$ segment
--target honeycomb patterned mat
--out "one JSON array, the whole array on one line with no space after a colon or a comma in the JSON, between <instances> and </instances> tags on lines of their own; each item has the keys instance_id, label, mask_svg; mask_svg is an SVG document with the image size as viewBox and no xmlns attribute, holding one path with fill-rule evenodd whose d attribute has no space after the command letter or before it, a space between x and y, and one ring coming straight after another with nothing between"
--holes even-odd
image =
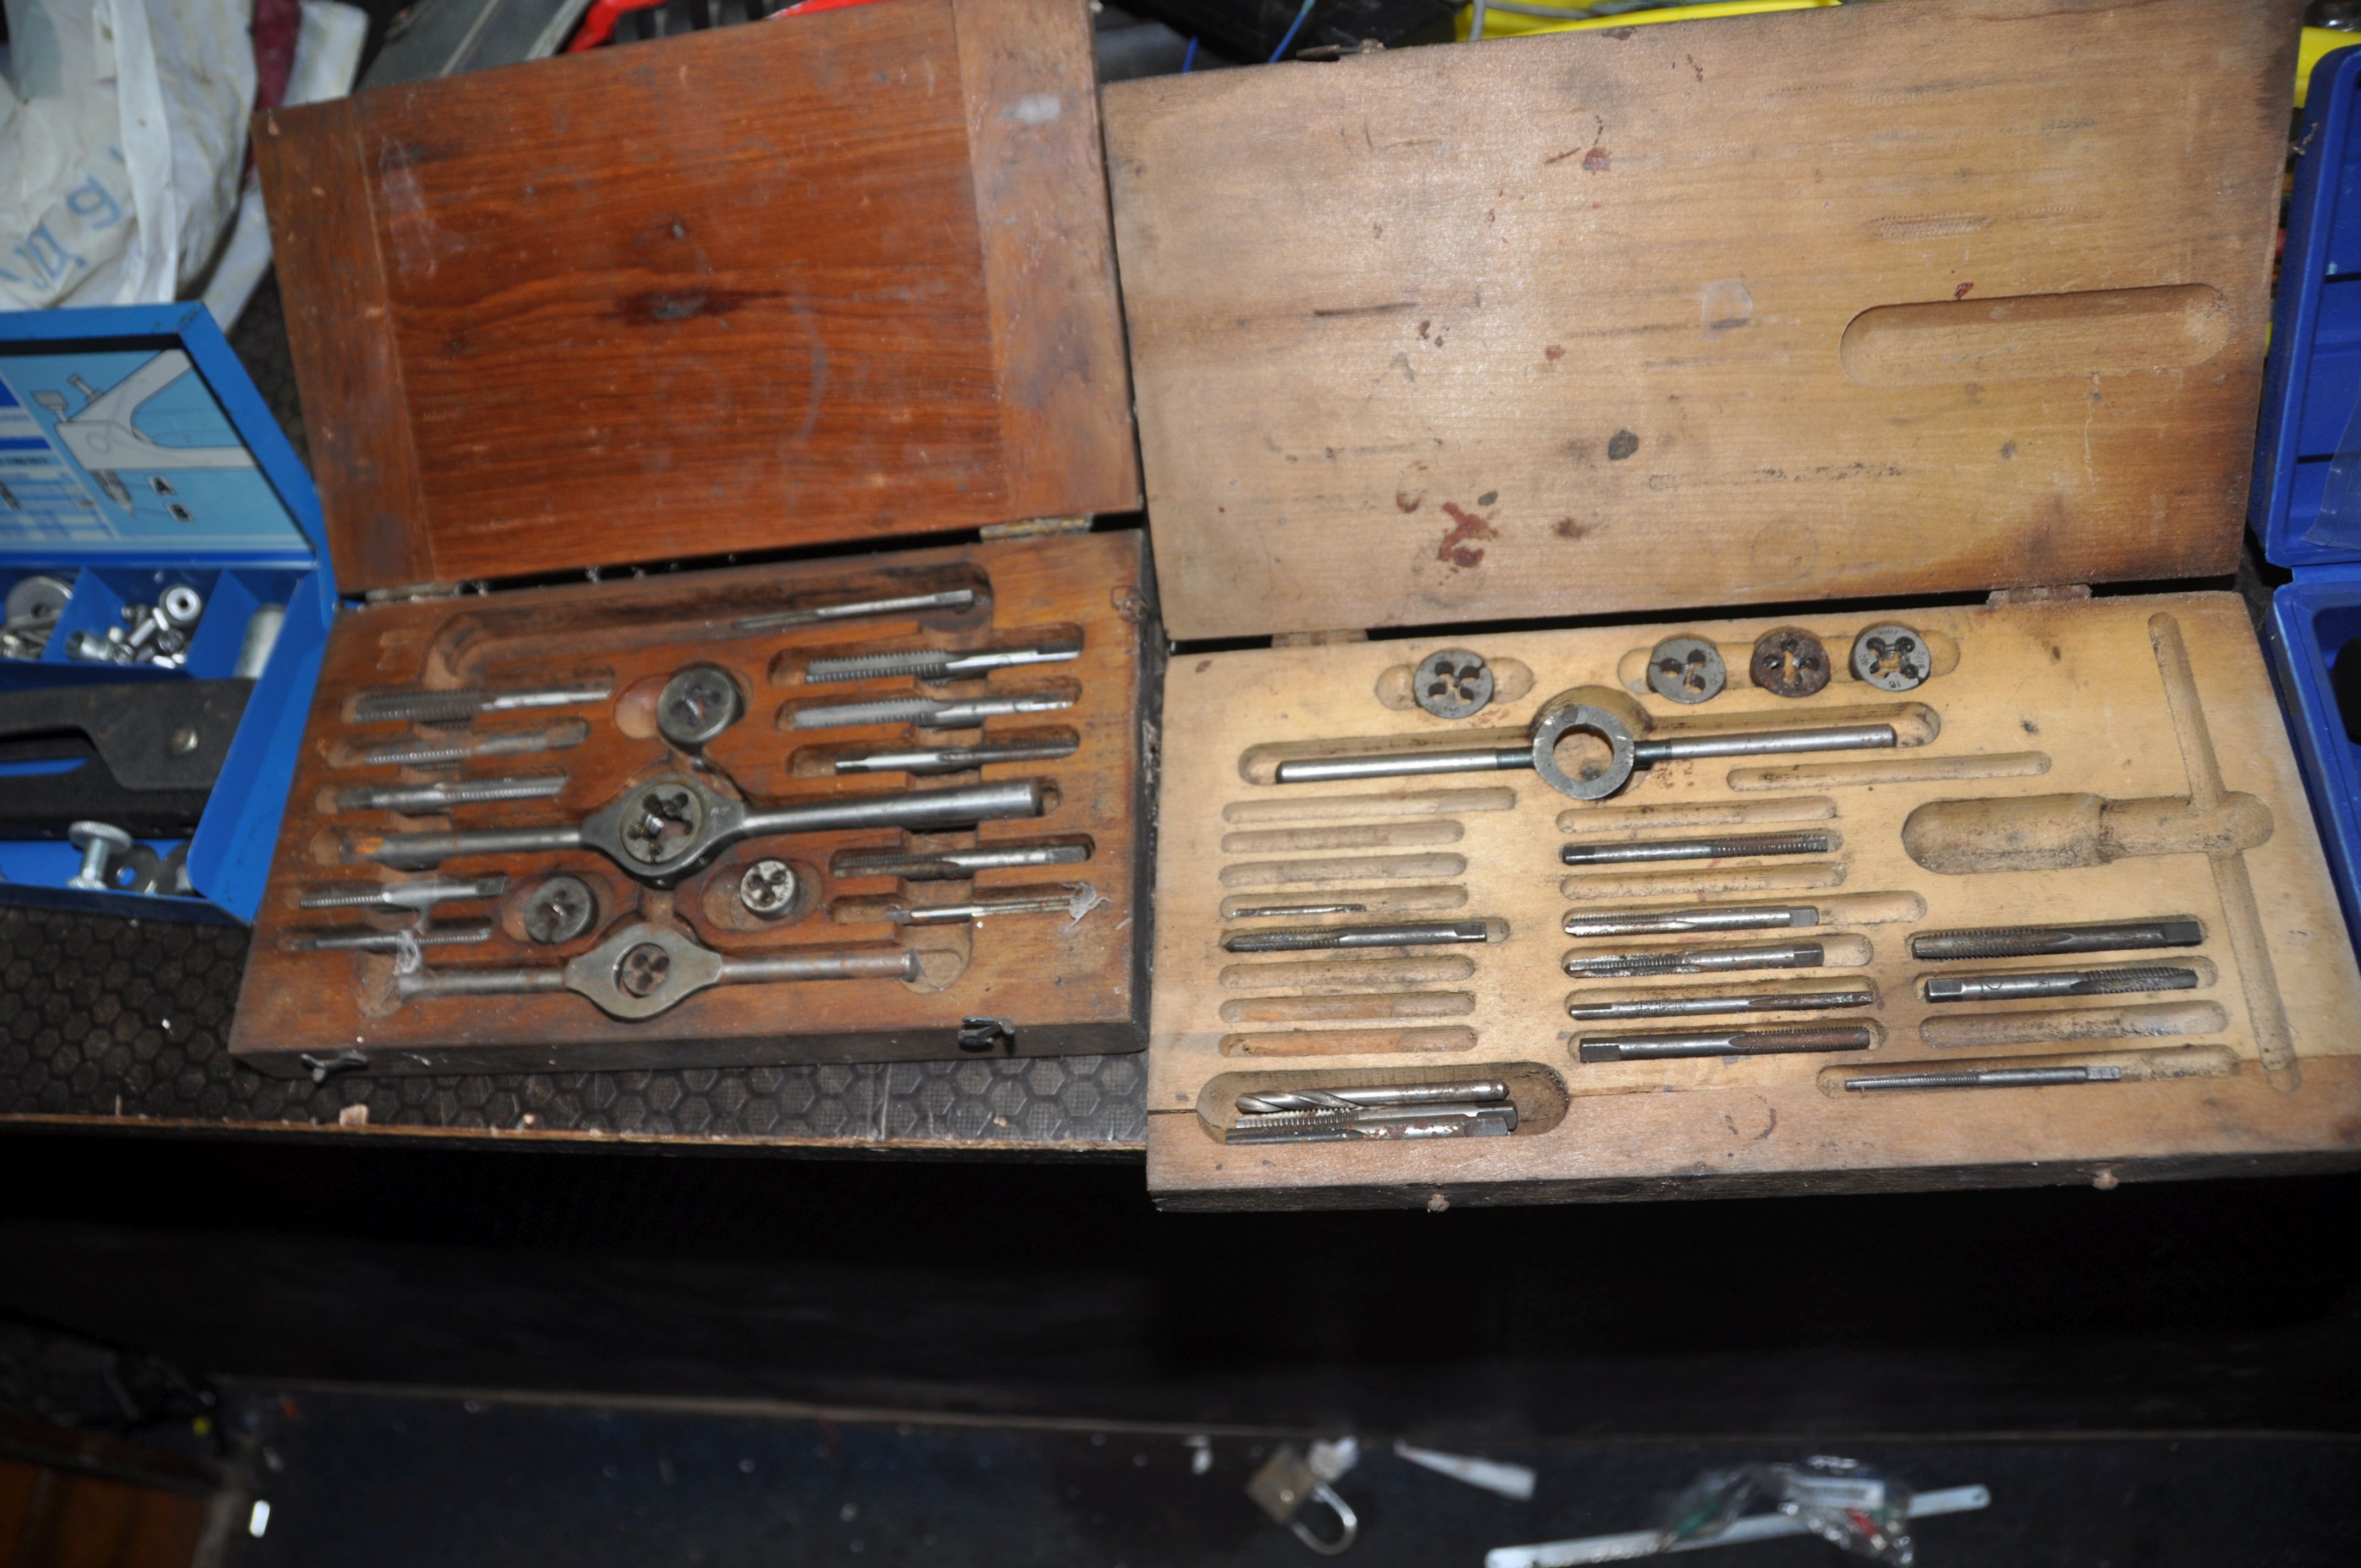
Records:
<instances>
[{"instance_id":1,"label":"honeycomb patterned mat","mask_svg":"<svg viewBox=\"0 0 2361 1568\"><path fill-rule=\"evenodd\" d=\"M1145 1145L1145 1072L1135 1056L644 1071L404 1078L335 1077L322 1084L269 1077L234 1061L225 1046L248 936L242 927L110 918L28 909L0 909L0 1117L67 1117L233 1127L337 1127L926 1149L1129 1152Z\"/></svg>"}]
</instances>

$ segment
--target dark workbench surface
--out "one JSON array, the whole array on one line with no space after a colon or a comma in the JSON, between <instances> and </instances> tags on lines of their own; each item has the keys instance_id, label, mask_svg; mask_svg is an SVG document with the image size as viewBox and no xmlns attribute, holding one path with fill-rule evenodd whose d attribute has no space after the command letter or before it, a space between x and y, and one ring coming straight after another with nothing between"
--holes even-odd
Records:
<instances>
[{"instance_id":1,"label":"dark workbench surface","mask_svg":"<svg viewBox=\"0 0 2361 1568\"><path fill-rule=\"evenodd\" d=\"M919 1152L1135 1154L1145 1143L1144 1062L1137 1056L652 1071L413 1078L335 1077L323 1085L269 1077L231 1059L225 1045L248 937L244 928L0 908L0 1124L31 1118L116 1122L146 1127L458 1135L571 1141L601 1138Z\"/></svg>"}]
</instances>

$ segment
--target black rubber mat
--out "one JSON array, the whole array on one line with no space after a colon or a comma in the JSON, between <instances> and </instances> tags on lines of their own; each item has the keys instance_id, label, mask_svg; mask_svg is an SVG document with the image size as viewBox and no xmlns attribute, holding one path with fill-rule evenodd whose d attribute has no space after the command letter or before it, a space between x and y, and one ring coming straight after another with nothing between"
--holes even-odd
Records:
<instances>
[{"instance_id":1,"label":"black rubber mat","mask_svg":"<svg viewBox=\"0 0 2361 1568\"><path fill-rule=\"evenodd\" d=\"M231 1059L225 1045L248 935L240 927L108 918L27 909L0 909L0 1115L119 1119L252 1128L329 1126L901 1147L913 1149L1130 1150L1145 1144L1145 1062L1127 1056L653 1071L376 1079L348 1074L320 1084L266 1076Z\"/></svg>"}]
</instances>

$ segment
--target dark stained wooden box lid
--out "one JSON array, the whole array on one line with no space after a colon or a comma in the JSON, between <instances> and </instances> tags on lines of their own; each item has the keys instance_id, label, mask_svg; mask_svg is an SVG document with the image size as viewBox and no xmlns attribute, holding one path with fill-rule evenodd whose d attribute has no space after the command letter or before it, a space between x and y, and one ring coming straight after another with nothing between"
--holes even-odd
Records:
<instances>
[{"instance_id":1,"label":"dark stained wooden box lid","mask_svg":"<svg viewBox=\"0 0 2361 1568\"><path fill-rule=\"evenodd\" d=\"M1148 499L1168 627L1191 638L2221 574L2235 565L2250 467L2298 27L2294 0L1896 0L1774 15L1571 33L1111 85L1103 104Z\"/></svg>"},{"instance_id":2,"label":"dark stained wooden box lid","mask_svg":"<svg viewBox=\"0 0 2361 1568\"><path fill-rule=\"evenodd\" d=\"M1101 155L1090 28L1082 0L884 0L877 4L587 53L261 115L255 135L311 444L341 587L347 591L922 532L1137 507L1138 489Z\"/></svg>"}]
</instances>

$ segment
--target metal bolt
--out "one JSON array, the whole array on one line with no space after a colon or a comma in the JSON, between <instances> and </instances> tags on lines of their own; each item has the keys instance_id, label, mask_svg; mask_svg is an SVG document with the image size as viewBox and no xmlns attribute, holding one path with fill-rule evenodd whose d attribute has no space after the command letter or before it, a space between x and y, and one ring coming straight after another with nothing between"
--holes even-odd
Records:
<instances>
[{"instance_id":1,"label":"metal bolt","mask_svg":"<svg viewBox=\"0 0 2361 1568\"><path fill-rule=\"evenodd\" d=\"M522 918L528 937L537 944L555 945L577 939L589 928L596 912L596 899L589 886L581 879L566 873L550 877L533 893Z\"/></svg>"},{"instance_id":2,"label":"metal bolt","mask_svg":"<svg viewBox=\"0 0 2361 1568\"><path fill-rule=\"evenodd\" d=\"M622 992L634 998L644 999L658 990L668 978L671 963L670 954L661 946L652 942L636 945L621 956L616 970L616 983Z\"/></svg>"},{"instance_id":3,"label":"metal bolt","mask_svg":"<svg viewBox=\"0 0 2361 1568\"><path fill-rule=\"evenodd\" d=\"M91 821L80 821L70 825L69 840L83 853L80 872L67 882L67 887L87 891L109 891L114 887L109 862L114 856L128 853L135 842L126 831L111 825Z\"/></svg>"},{"instance_id":4,"label":"metal bolt","mask_svg":"<svg viewBox=\"0 0 2361 1568\"><path fill-rule=\"evenodd\" d=\"M183 726L175 729L169 738L168 749L171 755L181 758L190 755L198 750L203 739L199 732L193 726Z\"/></svg>"},{"instance_id":5,"label":"metal bolt","mask_svg":"<svg viewBox=\"0 0 2361 1568\"><path fill-rule=\"evenodd\" d=\"M756 861L747 868L740 880L739 895L742 906L754 916L773 920L787 914L796 901L799 883L794 869L785 861L768 859Z\"/></svg>"}]
</instances>

